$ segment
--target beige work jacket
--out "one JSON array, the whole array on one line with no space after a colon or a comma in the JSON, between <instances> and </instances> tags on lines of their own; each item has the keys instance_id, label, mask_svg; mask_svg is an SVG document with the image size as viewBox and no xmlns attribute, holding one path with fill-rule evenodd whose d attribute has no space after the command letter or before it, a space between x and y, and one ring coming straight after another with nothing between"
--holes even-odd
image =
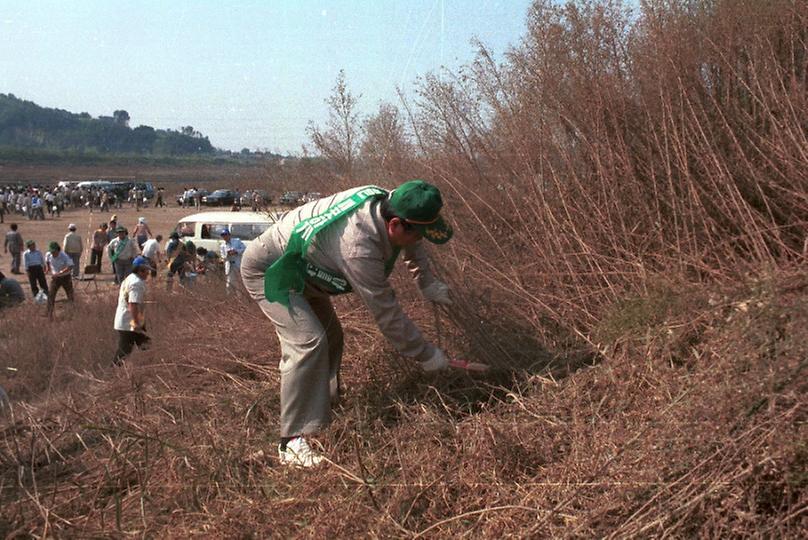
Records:
<instances>
[{"instance_id":1,"label":"beige work jacket","mask_svg":"<svg viewBox=\"0 0 808 540\"><path fill-rule=\"evenodd\" d=\"M434 352L434 346L426 342L421 332L403 311L384 272L385 263L393 253L393 247L389 242L385 222L380 213L380 199L367 201L351 214L319 232L312 242L306 256L309 262L324 269L343 275L368 308L383 334L401 355L424 361L429 359ZM259 243L275 246L285 250L289 236L296 224L303 220L320 214L333 205L367 186L362 186L311 202L286 213L277 224L271 227L258 238ZM421 290L435 281L421 240L419 242L402 250L406 266Z\"/></svg>"}]
</instances>

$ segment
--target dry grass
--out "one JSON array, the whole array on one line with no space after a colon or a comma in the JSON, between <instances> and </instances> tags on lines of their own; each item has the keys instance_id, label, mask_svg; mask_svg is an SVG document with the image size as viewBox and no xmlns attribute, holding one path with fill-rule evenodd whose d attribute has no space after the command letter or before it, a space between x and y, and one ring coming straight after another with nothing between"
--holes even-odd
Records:
<instances>
[{"instance_id":1,"label":"dry grass","mask_svg":"<svg viewBox=\"0 0 808 540\"><path fill-rule=\"evenodd\" d=\"M14 391L14 416L3 425L0 455L0 530L10 536L210 536L403 537L804 537L808 526L807 368L808 278L805 273L806 113L806 2L645 2L640 16L628 16L618 2L580 2L562 7L538 0L530 12L525 42L500 66L482 49L478 62L460 73L425 79L417 103L405 103L420 155L411 157L413 176L425 175L441 184L458 235L440 253L438 269L454 286L456 307L437 318L399 273L395 279L400 298L420 327L452 354L490 363L496 368L483 379L454 373L428 378L390 352L355 298L337 300L347 337L344 371L349 393L322 440L331 464L316 474L280 468L273 457L278 409L277 344L270 325L250 302L208 288L172 295L157 290L149 314L155 346L133 356L121 370L107 365L113 347L106 303L94 314L64 319L33 334L19 317L2 319L0 347L65 352L33 360L17 352L22 368L7 385ZM312 183L318 164L304 160L282 180ZM102 335L93 351L87 343Z\"/></svg>"},{"instance_id":2,"label":"dry grass","mask_svg":"<svg viewBox=\"0 0 808 540\"><path fill-rule=\"evenodd\" d=\"M805 273L795 273L732 291L695 313L681 306L637 343L624 342L605 364L581 367L576 358L550 357L546 366L496 372L483 380L459 375L425 378L385 349L357 304L339 302L349 339L344 369L349 392L323 442L333 463L317 475L280 468L273 458L278 406L277 346L269 324L247 300L225 298L218 289L171 295L156 290L149 314L155 345L150 351L135 353L122 369L109 367L113 332L98 344L98 362L77 353L17 374L12 388L39 389L38 398L14 403L14 415L2 429L0 496L5 534L91 536L119 533L168 536L365 535L389 537L530 535L557 536L742 535L749 531L795 537L805 528L806 476L805 330L808 326ZM54 344L65 330L80 334L85 323L76 317L42 329L37 340ZM465 336L452 326L443 330L450 350L461 347ZM430 311L416 304L412 313L429 329ZM679 356L662 352L679 349L684 338L690 346ZM69 350L88 351L77 340ZM52 382L46 390L38 386L43 378ZM267 457L250 458L260 448ZM405 299L413 292L402 282Z\"/></svg>"}]
</instances>

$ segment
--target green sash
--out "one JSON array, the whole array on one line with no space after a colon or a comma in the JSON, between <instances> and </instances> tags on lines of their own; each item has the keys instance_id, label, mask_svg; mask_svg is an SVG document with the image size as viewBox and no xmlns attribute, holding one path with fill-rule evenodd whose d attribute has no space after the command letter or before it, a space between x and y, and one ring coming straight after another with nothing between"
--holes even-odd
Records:
<instances>
[{"instance_id":1,"label":"green sash","mask_svg":"<svg viewBox=\"0 0 808 540\"><path fill-rule=\"evenodd\" d=\"M130 239L126 238L119 243L114 253L109 257L112 263L116 262L122 252L125 248Z\"/></svg>"},{"instance_id":2,"label":"green sash","mask_svg":"<svg viewBox=\"0 0 808 540\"><path fill-rule=\"evenodd\" d=\"M323 279L316 279L319 285L325 282L330 284L327 290L333 289L337 293L350 291L350 285L344 278L310 264L305 259L305 255L311 243L318 233L333 223L350 214L369 199L388 195L386 191L375 186L369 186L358 191L330 207L321 214L301 221L294 227L283 255L266 270L264 278L264 290L266 298L269 302L276 302L289 307L289 292L293 290L302 293L307 276L317 278L323 275Z\"/></svg>"}]
</instances>

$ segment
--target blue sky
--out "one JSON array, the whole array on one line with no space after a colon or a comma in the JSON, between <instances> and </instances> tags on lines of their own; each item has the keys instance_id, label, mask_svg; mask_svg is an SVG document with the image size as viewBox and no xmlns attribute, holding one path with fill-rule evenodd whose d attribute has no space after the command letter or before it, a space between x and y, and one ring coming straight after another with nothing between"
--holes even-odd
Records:
<instances>
[{"instance_id":1,"label":"blue sky","mask_svg":"<svg viewBox=\"0 0 808 540\"><path fill-rule=\"evenodd\" d=\"M76 0L70 1L0 0L0 93L11 93L45 106L109 116L115 108L129 111L132 127L142 124L171 129L189 124L209 137L216 147L238 150L244 147L298 153L306 141L305 128L309 121L322 124L327 116L325 103L339 70L345 69L350 90L361 95L360 110L372 113L381 100L396 101L396 84L409 91L416 76L447 66L452 69L473 59L472 38L478 38L499 55L523 36L529 0L392 0L292 1Z\"/></svg>"}]
</instances>

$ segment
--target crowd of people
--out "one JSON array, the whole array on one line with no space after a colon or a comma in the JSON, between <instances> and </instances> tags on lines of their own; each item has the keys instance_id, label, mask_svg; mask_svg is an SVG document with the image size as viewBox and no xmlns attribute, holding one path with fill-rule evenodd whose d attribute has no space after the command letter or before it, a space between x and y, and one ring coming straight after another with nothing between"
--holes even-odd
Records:
<instances>
[{"instance_id":1,"label":"crowd of people","mask_svg":"<svg viewBox=\"0 0 808 540\"><path fill-rule=\"evenodd\" d=\"M4 223L7 215L30 220L45 220L47 216L58 217L67 209L85 209L91 213L96 211L107 212L123 208L126 203L132 208L139 209L148 205L149 200L144 189L134 186L122 193L118 190L99 187L57 186L29 186L22 187L0 187L0 223ZM164 190L160 188L155 192L154 203L155 207L165 207Z\"/></svg>"},{"instance_id":2,"label":"crowd of people","mask_svg":"<svg viewBox=\"0 0 808 540\"><path fill-rule=\"evenodd\" d=\"M221 231L220 249L216 252L195 246L191 240L182 241L178 233L173 231L165 243L161 234L153 234L145 217L139 217L131 232L124 226L119 224L117 215L112 215L108 222L102 222L91 236L89 249L90 260L88 265L82 266L82 257L85 250L85 244L74 223L70 223L62 242L49 241L46 253L40 252L32 239L25 241L17 223L11 223L4 239L4 253L10 254L10 274L27 276L33 300L44 303L47 299L48 313L52 318L57 292L63 288L69 301L73 300L73 280L81 276L104 273L104 258L109 259L108 268L116 285L122 284L135 268L137 259L144 260L153 281L164 274L167 289L172 291L175 280L185 287L192 286L198 276L204 275L223 282L229 291L236 283L242 254L246 247L240 239L231 236L228 229ZM6 298L4 304L23 301L24 297L13 294L14 298ZM47 283L46 275L50 275L51 283ZM163 267L164 273L157 271Z\"/></svg>"}]
</instances>

